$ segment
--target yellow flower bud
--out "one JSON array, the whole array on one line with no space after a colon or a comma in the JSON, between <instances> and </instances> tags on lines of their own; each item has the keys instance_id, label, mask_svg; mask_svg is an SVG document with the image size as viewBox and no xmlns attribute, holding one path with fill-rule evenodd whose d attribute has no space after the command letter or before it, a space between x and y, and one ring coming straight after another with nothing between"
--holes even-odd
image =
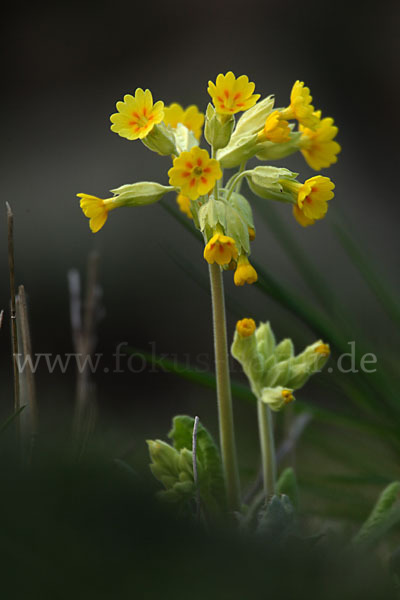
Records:
<instances>
[{"instance_id":1,"label":"yellow flower bud","mask_svg":"<svg viewBox=\"0 0 400 600\"><path fill-rule=\"evenodd\" d=\"M250 263L246 255L241 255L239 258L237 267L234 276L234 283L238 286L242 286L246 283L251 284L257 281L258 277L257 273L253 266Z\"/></svg>"},{"instance_id":2,"label":"yellow flower bud","mask_svg":"<svg viewBox=\"0 0 400 600\"><path fill-rule=\"evenodd\" d=\"M283 389L281 392L281 394L283 398L285 404L287 404L294 401L295 398L294 397L291 390L287 389Z\"/></svg>"},{"instance_id":3,"label":"yellow flower bud","mask_svg":"<svg viewBox=\"0 0 400 600\"><path fill-rule=\"evenodd\" d=\"M243 338L249 337L254 334L256 327L256 325L255 321L251 318L245 318L243 319L238 321L236 325L236 329L240 337Z\"/></svg>"},{"instance_id":4,"label":"yellow flower bud","mask_svg":"<svg viewBox=\"0 0 400 600\"><path fill-rule=\"evenodd\" d=\"M314 349L314 353L315 352L322 355L322 356L326 357L330 355L330 348L328 344L322 343L321 343Z\"/></svg>"}]
</instances>

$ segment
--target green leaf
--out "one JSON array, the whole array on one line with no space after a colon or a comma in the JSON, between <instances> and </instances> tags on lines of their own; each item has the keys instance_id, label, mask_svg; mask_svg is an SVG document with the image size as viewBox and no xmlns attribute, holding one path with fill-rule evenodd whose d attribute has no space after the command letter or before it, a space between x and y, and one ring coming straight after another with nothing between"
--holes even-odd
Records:
<instances>
[{"instance_id":1,"label":"green leaf","mask_svg":"<svg viewBox=\"0 0 400 600\"><path fill-rule=\"evenodd\" d=\"M258 534L269 537L274 540L274 543L282 543L293 530L294 526L294 514L293 507L288 497L284 495L278 497L275 494L267 505L265 509L260 512L259 522L257 529Z\"/></svg>"},{"instance_id":2,"label":"green leaf","mask_svg":"<svg viewBox=\"0 0 400 600\"><path fill-rule=\"evenodd\" d=\"M392 527L400 521L400 481L395 481L385 488L381 494L371 513L353 540L354 544L366 547L374 544Z\"/></svg>"},{"instance_id":3,"label":"green leaf","mask_svg":"<svg viewBox=\"0 0 400 600\"><path fill-rule=\"evenodd\" d=\"M355 241L353 236L348 233L340 224L335 224L334 230L339 241L346 252L368 285L384 308L391 319L398 324L400 324L400 303L397 295L384 280L375 266L371 258L366 256L362 249L360 244Z\"/></svg>"},{"instance_id":4,"label":"green leaf","mask_svg":"<svg viewBox=\"0 0 400 600\"><path fill-rule=\"evenodd\" d=\"M296 476L294 471L292 467L288 467L283 471L278 480L276 485L277 493L280 494L284 494L288 496L294 508L298 508L298 490Z\"/></svg>"},{"instance_id":5,"label":"green leaf","mask_svg":"<svg viewBox=\"0 0 400 600\"><path fill-rule=\"evenodd\" d=\"M199 423L197 433L197 458L199 469L199 487L201 499L207 507L213 510L217 508L222 509L225 505L225 489L223 475L221 458L217 447L211 435L201 423ZM168 436L173 442L174 448L179 451L185 448L192 451L192 442L194 423L194 418L184 415L178 415L173 418L173 426Z\"/></svg>"}]
</instances>

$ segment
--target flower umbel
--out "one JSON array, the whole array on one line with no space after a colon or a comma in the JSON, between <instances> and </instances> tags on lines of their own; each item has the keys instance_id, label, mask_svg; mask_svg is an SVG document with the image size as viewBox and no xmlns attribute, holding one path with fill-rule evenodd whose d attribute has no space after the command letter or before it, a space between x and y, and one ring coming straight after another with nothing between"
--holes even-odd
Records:
<instances>
[{"instance_id":1,"label":"flower umbel","mask_svg":"<svg viewBox=\"0 0 400 600\"><path fill-rule=\"evenodd\" d=\"M260 97L260 94L254 94L255 84L249 81L248 77L244 75L237 78L230 70L226 75L220 74L218 75L215 83L209 80L208 90L218 114L223 115L232 115L238 112L244 111L254 106Z\"/></svg>"},{"instance_id":2,"label":"flower umbel","mask_svg":"<svg viewBox=\"0 0 400 600\"><path fill-rule=\"evenodd\" d=\"M300 149L307 163L312 169L317 170L328 167L337 162L337 155L341 150L340 146L334 139L339 129L333 125L333 119L328 117L321 120L321 112L318 110L315 114L319 120L315 130L309 128L302 125L298 126L302 134L300 141Z\"/></svg>"},{"instance_id":3,"label":"flower umbel","mask_svg":"<svg viewBox=\"0 0 400 600\"><path fill-rule=\"evenodd\" d=\"M312 128L316 127L318 123L318 118L314 113L314 108L311 104L312 100L309 87L304 87L304 82L297 80L293 86L291 93L290 104L281 114L282 117L286 119L297 119L299 123L307 127Z\"/></svg>"},{"instance_id":4,"label":"flower umbel","mask_svg":"<svg viewBox=\"0 0 400 600\"><path fill-rule=\"evenodd\" d=\"M170 184L175 187L180 188L182 194L188 196L191 200L195 200L200 196L208 193L215 187L215 182L222 177L222 173L219 163L216 159L211 159L207 151L196 146L188 152L182 152L179 157L175 158L173 162L173 166L168 172Z\"/></svg>"},{"instance_id":5,"label":"flower umbel","mask_svg":"<svg viewBox=\"0 0 400 600\"><path fill-rule=\"evenodd\" d=\"M216 232L206 245L204 251L204 258L209 264L213 264L215 262L220 265L228 265L233 260L237 260L238 252L234 239L221 233Z\"/></svg>"},{"instance_id":6,"label":"flower umbel","mask_svg":"<svg viewBox=\"0 0 400 600\"><path fill-rule=\"evenodd\" d=\"M253 266L250 263L246 255L240 255L238 261L237 267L234 276L234 282L236 286L242 286L246 283L251 284L257 281L258 277L257 273Z\"/></svg>"},{"instance_id":7,"label":"flower umbel","mask_svg":"<svg viewBox=\"0 0 400 600\"><path fill-rule=\"evenodd\" d=\"M271 113L267 118L263 130L259 131L258 138L258 142L270 141L276 143L284 143L289 141L290 137L290 129L288 121L281 117L280 111L276 110Z\"/></svg>"},{"instance_id":8,"label":"flower umbel","mask_svg":"<svg viewBox=\"0 0 400 600\"><path fill-rule=\"evenodd\" d=\"M124 100L117 102L116 107L118 112L111 115L110 119L112 123L111 130L121 136L129 140L142 139L146 137L152 130L154 126L162 121L164 117L164 104L161 100L153 104L153 98L150 90L138 88L135 92L135 96L128 94L124 96Z\"/></svg>"},{"instance_id":9,"label":"flower umbel","mask_svg":"<svg viewBox=\"0 0 400 600\"><path fill-rule=\"evenodd\" d=\"M91 231L94 233L98 232L104 225L108 217L108 211L115 207L112 206L113 199L103 199L87 194L81 193L76 195L80 198L80 206L85 216L90 219L89 224Z\"/></svg>"},{"instance_id":10,"label":"flower umbel","mask_svg":"<svg viewBox=\"0 0 400 600\"><path fill-rule=\"evenodd\" d=\"M256 329L256 325L255 321L251 318L245 318L243 319L238 321L236 325L236 329L238 333L238 335L242 338L251 337L249 336L253 335Z\"/></svg>"},{"instance_id":11,"label":"flower umbel","mask_svg":"<svg viewBox=\"0 0 400 600\"><path fill-rule=\"evenodd\" d=\"M200 139L204 122L204 114L200 112L196 106L192 105L185 109L177 103L173 103L168 107L164 107L164 123L175 129L179 122L192 131L197 139Z\"/></svg>"}]
</instances>

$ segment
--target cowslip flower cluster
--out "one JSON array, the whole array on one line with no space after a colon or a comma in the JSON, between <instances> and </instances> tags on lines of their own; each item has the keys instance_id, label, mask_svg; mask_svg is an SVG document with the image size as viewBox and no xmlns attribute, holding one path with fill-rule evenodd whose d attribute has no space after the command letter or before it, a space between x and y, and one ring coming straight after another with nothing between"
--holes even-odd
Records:
<instances>
[{"instance_id":1,"label":"cowslip flower cluster","mask_svg":"<svg viewBox=\"0 0 400 600\"><path fill-rule=\"evenodd\" d=\"M258 327L253 319L245 318L237 322L235 334L231 349L232 356L240 363L249 381L252 391L259 400L270 407L274 411L278 411L295 400L294 391L303 387L311 375L321 370L330 356L330 350L329 345L319 340L306 348L298 355L294 355L294 348L292 340L288 338L277 344L274 334L269 323L260 323Z\"/></svg>"},{"instance_id":2,"label":"cowslip flower cluster","mask_svg":"<svg viewBox=\"0 0 400 600\"><path fill-rule=\"evenodd\" d=\"M315 110L309 88L301 81L296 81L292 89L288 106L282 108L276 107L273 95L262 98L255 90L255 85L245 74L237 77L230 71L207 83L211 100L204 115L194 104L185 108L175 102L166 107L161 100L154 101L152 93L147 89L137 88L134 94L127 94L116 104L117 112L111 115L111 130L127 140L140 140L149 149L172 160L172 164L167 171L169 185L147 182L125 185L112 191L113 197L103 199L87 194L78 194L83 212L90 220L90 228L95 233L103 227L110 211L117 207L136 206L156 202L169 192L174 192L179 208L201 232L204 238L204 259L210 264L218 264L225 270L234 270L234 283L239 286L256 282L258 276L249 259L251 252L250 245L256 234L251 205L241 189L242 182L246 181L251 192L265 199L290 204L297 223L306 227L325 217L335 186L329 178L318 174L302 182L297 179L298 175L288 169L265 164L288 156L299 150L312 170L317 170L328 167L336 162L340 147L335 140L338 130L331 118L322 118L321 110ZM203 125L205 138L211 150L200 147ZM226 169L238 169L229 178L225 176ZM259 161L250 167L246 164L252 159Z\"/></svg>"}]
</instances>

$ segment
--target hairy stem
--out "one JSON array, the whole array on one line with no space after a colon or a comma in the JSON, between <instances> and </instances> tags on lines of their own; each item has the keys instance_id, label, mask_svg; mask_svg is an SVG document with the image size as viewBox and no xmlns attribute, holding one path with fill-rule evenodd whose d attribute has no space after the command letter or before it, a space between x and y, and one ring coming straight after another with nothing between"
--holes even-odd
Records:
<instances>
[{"instance_id":1,"label":"hairy stem","mask_svg":"<svg viewBox=\"0 0 400 600\"><path fill-rule=\"evenodd\" d=\"M240 489L233 421L233 416L228 356L225 308L222 273L220 267L215 263L209 266L213 314L215 356L219 423L221 449L226 488L228 507L229 511L237 511L240 507Z\"/></svg>"},{"instance_id":2,"label":"hairy stem","mask_svg":"<svg viewBox=\"0 0 400 600\"><path fill-rule=\"evenodd\" d=\"M257 401L259 433L261 449L263 481L263 485L266 498L273 496L275 492L276 480L276 464L275 449L273 427L271 409L259 399Z\"/></svg>"}]
</instances>

